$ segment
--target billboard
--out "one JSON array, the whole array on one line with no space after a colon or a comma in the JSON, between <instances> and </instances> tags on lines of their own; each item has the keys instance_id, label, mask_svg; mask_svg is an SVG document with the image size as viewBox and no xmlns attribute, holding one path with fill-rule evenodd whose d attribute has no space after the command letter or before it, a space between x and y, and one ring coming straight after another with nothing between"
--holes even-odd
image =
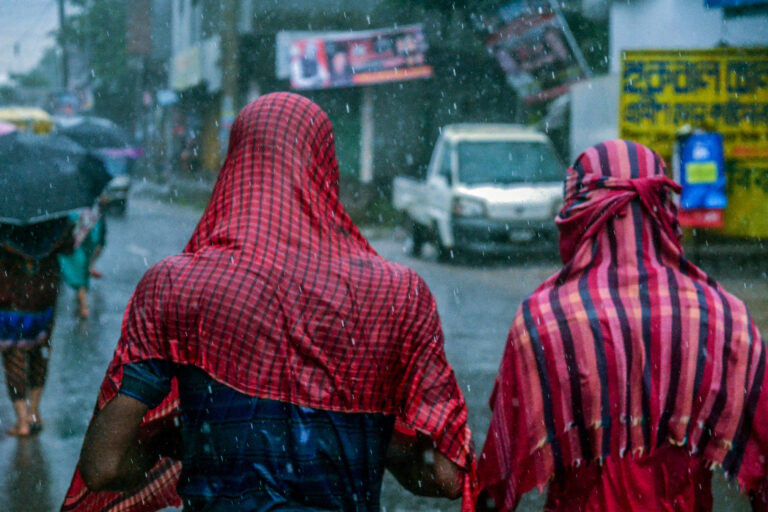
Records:
<instances>
[{"instance_id":1,"label":"billboard","mask_svg":"<svg viewBox=\"0 0 768 512\"><path fill-rule=\"evenodd\" d=\"M519 0L507 5L492 15L482 18L482 26L491 33L486 42L488 50L496 58L507 77L507 81L528 104L552 99L568 91L572 84L585 78L588 74L580 52L572 38L564 21L552 8L549 1Z\"/></svg>"},{"instance_id":2,"label":"billboard","mask_svg":"<svg viewBox=\"0 0 768 512\"><path fill-rule=\"evenodd\" d=\"M702 50L641 50L624 52L620 77L619 122L620 136L649 146L668 159L672 155L676 134L684 126L722 134L725 165L727 204L721 233L742 237L768 238L768 173L765 163L768 159L768 48L717 48ZM712 176L711 167L694 169L700 177Z\"/></svg>"},{"instance_id":3,"label":"billboard","mask_svg":"<svg viewBox=\"0 0 768 512\"><path fill-rule=\"evenodd\" d=\"M768 0L706 0L706 6L710 8L729 7L740 7L758 5L768 5Z\"/></svg>"},{"instance_id":4,"label":"billboard","mask_svg":"<svg viewBox=\"0 0 768 512\"><path fill-rule=\"evenodd\" d=\"M620 136L642 143L655 149L667 158L671 156L676 130L686 125L724 134L725 158L768 157L768 49L719 48L703 50L641 50L624 52L620 82L619 121Z\"/></svg>"},{"instance_id":5,"label":"billboard","mask_svg":"<svg viewBox=\"0 0 768 512\"><path fill-rule=\"evenodd\" d=\"M293 40L290 47L290 80L292 89L319 89L363 85L430 77L434 69L426 63L427 43L421 25L410 25L401 28L330 34L302 39Z\"/></svg>"}]
</instances>

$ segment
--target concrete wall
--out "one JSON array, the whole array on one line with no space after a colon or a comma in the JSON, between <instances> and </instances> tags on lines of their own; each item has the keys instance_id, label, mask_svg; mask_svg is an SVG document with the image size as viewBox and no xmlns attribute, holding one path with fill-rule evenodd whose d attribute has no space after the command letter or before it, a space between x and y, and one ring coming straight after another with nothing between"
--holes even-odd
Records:
<instances>
[{"instance_id":1,"label":"concrete wall","mask_svg":"<svg viewBox=\"0 0 768 512\"><path fill-rule=\"evenodd\" d=\"M574 161L579 154L588 148L600 142L618 137L618 107L619 77L615 74L595 78L574 85L569 92L571 108L570 123L570 162Z\"/></svg>"},{"instance_id":2,"label":"concrete wall","mask_svg":"<svg viewBox=\"0 0 768 512\"><path fill-rule=\"evenodd\" d=\"M191 48L199 39L199 21L200 15L199 8L193 8L191 0L176 0L172 3L171 42L171 49L172 55L177 55Z\"/></svg>"},{"instance_id":3,"label":"concrete wall","mask_svg":"<svg viewBox=\"0 0 768 512\"><path fill-rule=\"evenodd\" d=\"M757 14L735 17L726 17L723 8L713 9L706 8L704 0L631 0L612 3L610 14L610 73L619 73L621 63L621 50L652 48L671 49L711 48L723 43L729 46L768 46L768 14Z\"/></svg>"},{"instance_id":4,"label":"concrete wall","mask_svg":"<svg viewBox=\"0 0 768 512\"><path fill-rule=\"evenodd\" d=\"M152 0L152 44L151 57L156 60L167 61L171 55L171 34L172 0Z\"/></svg>"}]
</instances>

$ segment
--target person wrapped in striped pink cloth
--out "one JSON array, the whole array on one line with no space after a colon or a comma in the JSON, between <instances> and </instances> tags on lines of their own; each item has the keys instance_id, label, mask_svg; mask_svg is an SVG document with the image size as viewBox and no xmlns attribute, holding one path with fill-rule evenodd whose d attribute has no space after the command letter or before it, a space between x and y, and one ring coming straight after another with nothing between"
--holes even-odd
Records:
<instances>
[{"instance_id":1,"label":"person wrapped in striped pink cloth","mask_svg":"<svg viewBox=\"0 0 768 512\"><path fill-rule=\"evenodd\" d=\"M525 492L548 485L546 511L709 511L712 507L711 470L720 466L751 498L755 510L766 510L765 490L768 453L768 394L763 390L766 373L766 350L744 304L684 257L673 196L681 187L665 176L665 163L657 153L635 142L615 140L596 145L581 154L567 173L564 205L556 219L560 234L560 252L565 265L522 302L513 321L490 403L494 413L478 468L478 509L514 510Z\"/></svg>"}]
</instances>

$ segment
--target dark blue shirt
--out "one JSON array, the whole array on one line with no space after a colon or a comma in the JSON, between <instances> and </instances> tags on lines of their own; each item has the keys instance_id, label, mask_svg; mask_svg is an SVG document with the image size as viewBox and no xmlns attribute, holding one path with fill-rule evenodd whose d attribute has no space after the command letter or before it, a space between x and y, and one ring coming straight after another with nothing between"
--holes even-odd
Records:
<instances>
[{"instance_id":1,"label":"dark blue shirt","mask_svg":"<svg viewBox=\"0 0 768 512\"><path fill-rule=\"evenodd\" d=\"M152 360L125 366L121 392L153 407L157 406L169 392L172 377L178 378L181 407L181 423L183 451L182 471L177 490L185 503L185 510L226 511L254 511L280 509L311 510L378 511L381 485L387 448L392 432L395 418L381 414L332 412L248 396L218 382L197 367L176 365L165 361Z\"/></svg>"}]
</instances>

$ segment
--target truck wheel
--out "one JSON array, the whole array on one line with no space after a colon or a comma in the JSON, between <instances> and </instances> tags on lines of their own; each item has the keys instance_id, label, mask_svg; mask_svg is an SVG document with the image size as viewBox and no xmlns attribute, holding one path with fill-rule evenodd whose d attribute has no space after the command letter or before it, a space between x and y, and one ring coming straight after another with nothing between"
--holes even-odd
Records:
<instances>
[{"instance_id":1,"label":"truck wheel","mask_svg":"<svg viewBox=\"0 0 768 512\"><path fill-rule=\"evenodd\" d=\"M127 207L127 199L118 199L111 202L107 205L107 212L115 216L120 217L125 216Z\"/></svg>"},{"instance_id":2,"label":"truck wheel","mask_svg":"<svg viewBox=\"0 0 768 512\"><path fill-rule=\"evenodd\" d=\"M437 226L435 226L434 230L435 236L435 240L437 251L437 258L439 262L449 262L453 260L454 256L454 249L447 248L443 243Z\"/></svg>"},{"instance_id":3,"label":"truck wheel","mask_svg":"<svg viewBox=\"0 0 768 512\"><path fill-rule=\"evenodd\" d=\"M409 250L409 254L412 256L417 257L421 256L422 252L423 246L426 240L424 230L421 225L415 222L412 222L411 231L411 244Z\"/></svg>"},{"instance_id":4,"label":"truck wheel","mask_svg":"<svg viewBox=\"0 0 768 512\"><path fill-rule=\"evenodd\" d=\"M455 250L445 247L440 239L438 237L437 246L437 255L438 261L443 262L450 262L454 260L455 254Z\"/></svg>"}]
</instances>

